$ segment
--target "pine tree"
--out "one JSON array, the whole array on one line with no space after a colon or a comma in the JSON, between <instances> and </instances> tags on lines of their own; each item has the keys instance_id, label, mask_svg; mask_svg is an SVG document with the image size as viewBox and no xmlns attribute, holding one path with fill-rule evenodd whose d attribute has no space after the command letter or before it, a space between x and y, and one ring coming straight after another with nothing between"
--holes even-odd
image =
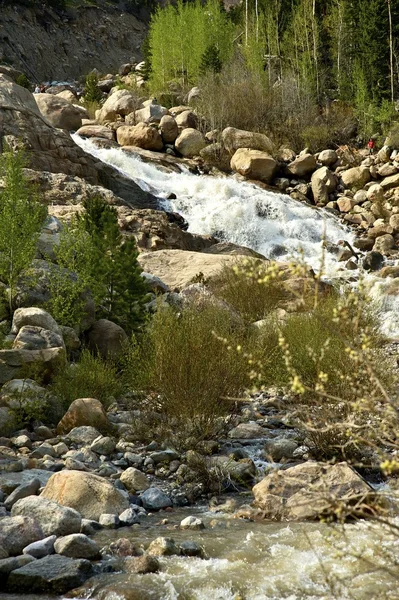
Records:
<instances>
[{"instance_id":1,"label":"pine tree","mask_svg":"<svg viewBox=\"0 0 399 600\"><path fill-rule=\"evenodd\" d=\"M202 57L199 69L200 75L204 75L209 72L220 73L222 68L222 61L220 60L219 51L215 44L211 44L205 51Z\"/></svg>"},{"instance_id":2,"label":"pine tree","mask_svg":"<svg viewBox=\"0 0 399 600\"><path fill-rule=\"evenodd\" d=\"M148 288L145 281L141 276L141 270L137 261L138 253L134 238L124 240L119 229L116 209L98 197L93 197L83 203L85 211L81 217L81 222L84 228L91 238L94 250L92 280L92 286L100 305L98 309L99 316L115 321L130 332L138 328L143 322L145 318L144 303L147 299L148 293Z\"/></svg>"}]
</instances>

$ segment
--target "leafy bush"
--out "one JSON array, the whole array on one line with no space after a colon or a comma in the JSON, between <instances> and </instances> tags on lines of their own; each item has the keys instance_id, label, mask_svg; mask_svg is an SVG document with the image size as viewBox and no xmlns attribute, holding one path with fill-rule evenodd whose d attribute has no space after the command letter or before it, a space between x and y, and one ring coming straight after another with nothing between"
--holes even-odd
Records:
<instances>
[{"instance_id":1,"label":"leafy bush","mask_svg":"<svg viewBox=\"0 0 399 600\"><path fill-rule=\"evenodd\" d=\"M123 386L116 367L110 363L105 361L98 356L93 356L88 350L84 349L81 353L79 361L60 370L55 376L49 389L60 401L65 411L73 401L78 398L97 398L106 408L116 399L123 393Z\"/></svg>"},{"instance_id":2,"label":"leafy bush","mask_svg":"<svg viewBox=\"0 0 399 600\"><path fill-rule=\"evenodd\" d=\"M92 72L86 76L85 82L84 99L85 103L98 103L102 100L103 96L102 91L97 87L98 81L98 77L96 73Z\"/></svg>"}]
</instances>

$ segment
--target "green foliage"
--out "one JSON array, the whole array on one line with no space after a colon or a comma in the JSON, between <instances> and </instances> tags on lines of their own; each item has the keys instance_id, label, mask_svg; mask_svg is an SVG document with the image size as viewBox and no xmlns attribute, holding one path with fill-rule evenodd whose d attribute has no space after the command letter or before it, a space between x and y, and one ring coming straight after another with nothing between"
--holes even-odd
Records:
<instances>
[{"instance_id":1,"label":"green foliage","mask_svg":"<svg viewBox=\"0 0 399 600\"><path fill-rule=\"evenodd\" d=\"M98 103L102 100L103 96L101 90L97 87L98 81L98 77L95 72L91 72L86 76L85 83L84 101L89 104Z\"/></svg>"},{"instance_id":2,"label":"green foliage","mask_svg":"<svg viewBox=\"0 0 399 600\"><path fill-rule=\"evenodd\" d=\"M116 367L110 363L103 360L98 356L93 356L89 351L84 349L81 354L79 361L65 368L60 369L53 379L50 388L51 393L57 398L65 411L73 401L78 398L97 398L106 408L123 393L123 389L120 378Z\"/></svg>"},{"instance_id":3,"label":"green foliage","mask_svg":"<svg viewBox=\"0 0 399 600\"><path fill-rule=\"evenodd\" d=\"M9 302L11 311L16 284L21 273L28 267L35 256L39 235L47 213L47 209L38 202L34 187L26 179L23 172L25 161L23 153L7 151L0 158L0 175L3 179L3 186L0 190L0 280L9 287Z\"/></svg>"},{"instance_id":4,"label":"green foliage","mask_svg":"<svg viewBox=\"0 0 399 600\"><path fill-rule=\"evenodd\" d=\"M244 358L234 356L218 338L222 337L230 347L235 349L238 343L242 342L244 333L226 310L211 306L200 309L192 306L179 313L169 307L159 307L138 347L125 365L125 378L131 384L147 393L155 393L157 409L161 412L163 426L170 429L173 435L184 437L183 444L193 437L198 441L212 435L220 426L217 417L229 414L232 403L226 398L235 397L243 391L248 383L247 364Z\"/></svg>"},{"instance_id":5,"label":"green foliage","mask_svg":"<svg viewBox=\"0 0 399 600\"><path fill-rule=\"evenodd\" d=\"M32 87L31 83L28 78L24 73L21 73L16 79L16 83L22 87L26 88L26 89L30 90Z\"/></svg>"},{"instance_id":6,"label":"green foliage","mask_svg":"<svg viewBox=\"0 0 399 600\"><path fill-rule=\"evenodd\" d=\"M169 5L162 9L158 9L152 18L149 35L149 52L151 56L151 70L150 83L151 89L155 92L166 90L169 82L174 81L184 85L189 85L194 83L199 74L204 55L210 47L214 46L218 53L218 59L222 62L228 59L232 52L233 48L234 27L222 10L218 0L209 0L204 7L199 0L190 4L179 0L176 5Z\"/></svg>"},{"instance_id":7,"label":"green foliage","mask_svg":"<svg viewBox=\"0 0 399 600\"><path fill-rule=\"evenodd\" d=\"M199 75L204 75L209 72L218 73L222 70L222 62L220 58L219 50L215 44L211 44L205 51L201 59L199 70Z\"/></svg>"},{"instance_id":8,"label":"green foliage","mask_svg":"<svg viewBox=\"0 0 399 600\"><path fill-rule=\"evenodd\" d=\"M94 287L92 275L94 270L93 258L96 250L92 240L76 220L69 225L65 226L60 236L60 245L55 247L56 264L51 265L52 273L49 286L50 298L46 308L60 325L74 327L80 323L84 317L86 306L93 294L92 287Z\"/></svg>"},{"instance_id":9,"label":"green foliage","mask_svg":"<svg viewBox=\"0 0 399 600\"><path fill-rule=\"evenodd\" d=\"M86 210L80 218L80 223L89 236L92 244L92 261L89 267L91 274L91 283L90 287L98 303L98 312L99 316L113 320L130 332L138 328L145 321L146 315L144 305L148 298L148 288L146 282L141 276L141 269L138 264L137 259L138 253L134 238L124 239L119 229L116 209L100 198L94 197L82 203Z\"/></svg>"}]
</instances>

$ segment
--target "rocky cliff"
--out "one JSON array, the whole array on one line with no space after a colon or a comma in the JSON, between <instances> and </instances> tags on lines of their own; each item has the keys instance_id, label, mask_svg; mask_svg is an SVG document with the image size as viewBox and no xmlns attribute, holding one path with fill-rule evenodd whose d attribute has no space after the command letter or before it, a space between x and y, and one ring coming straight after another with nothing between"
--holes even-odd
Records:
<instances>
[{"instance_id":1,"label":"rocky cliff","mask_svg":"<svg viewBox=\"0 0 399 600\"><path fill-rule=\"evenodd\" d=\"M7 63L26 73L28 77L36 82L51 80L73 79L86 74L94 68L104 73L115 71L120 64L140 60L140 47L146 33L146 24L135 16L111 6L88 6L59 13L47 8L31 9L19 6L1 7L0 22L0 63Z\"/></svg>"}]
</instances>

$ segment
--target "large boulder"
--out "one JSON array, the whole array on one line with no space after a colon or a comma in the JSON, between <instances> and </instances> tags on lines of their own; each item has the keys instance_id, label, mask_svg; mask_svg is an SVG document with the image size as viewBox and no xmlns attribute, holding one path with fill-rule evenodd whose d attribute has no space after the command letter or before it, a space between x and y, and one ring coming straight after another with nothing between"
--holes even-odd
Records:
<instances>
[{"instance_id":1,"label":"large boulder","mask_svg":"<svg viewBox=\"0 0 399 600\"><path fill-rule=\"evenodd\" d=\"M283 470L275 471L269 474L253 488L255 499L255 505L264 511L264 518L295 520L311 519L334 514L334 510L341 509L351 512L351 505L358 503L359 508L365 499L370 496L372 489L347 463L343 462L335 465L323 464L311 461Z\"/></svg>"},{"instance_id":2,"label":"large boulder","mask_svg":"<svg viewBox=\"0 0 399 600\"><path fill-rule=\"evenodd\" d=\"M233 170L250 179L259 180L266 183L270 183L274 175L277 168L277 163L270 155L262 151L245 148L241 148L236 151L231 160L230 166Z\"/></svg>"},{"instance_id":3,"label":"large boulder","mask_svg":"<svg viewBox=\"0 0 399 600\"><path fill-rule=\"evenodd\" d=\"M297 177L306 177L316 169L317 165L315 157L312 154L306 153L305 154L301 154L293 161L287 167L290 174Z\"/></svg>"},{"instance_id":4,"label":"large boulder","mask_svg":"<svg viewBox=\"0 0 399 600\"><path fill-rule=\"evenodd\" d=\"M35 593L64 594L70 590L83 584L93 573L93 569L91 564L87 559L75 560L66 556L54 555L33 561L28 564L13 571L10 575L7 584L7 591L30 594Z\"/></svg>"},{"instance_id":5,"label":"large boulder","mask_svg":"<svg viewBox=\"0 0 399 600\"><path fill-rule=\"evenodd\" d=\"M138 105L138 100L135 94L125 89L121 89L116 91L109 96L102 107L98 116L98 122L102 124L107 121L116 121L118 116L125 116L135 111Z\"/></svg>"},{"instance_id":6,"label":"large boulder","mask_svg":"<svg viewBox=\"0 0 399 600\"><path fill-rule=\"evenodd\" d=\"M73 401L65 414L57 426L57 434L68 434L74 427L89 426L94 427L100 431L106 431L110 428L110 424L103 406L99 400L92 398L81 398Z\"/></svg>"},{"instance_id":7,"label":"large boulder","mask_svg":"<svg viewBox=\"0 0 399 600\"><path fill-rule=\"evenodd\" d=\"M112 358L116 359L116 358L120 357L128 340L128 336L122 327L106 319L100 319L94 323L87 333L87 337L88 347L94 352L98 352L101 357L105 359Z\"/></svg>"},{"instance_id":8,"label":"large boulder","mask_svg":"<svg viewBox=\"0 0 399 600\"><path fill-rule=\"evenodd\" d=\"M157 129L143 123L140 123L134 126L122 126L117 129L117 141L122 146L136 146L144 149L157 151L158 150L162 150L163 146L162 138Z\"/></svg>"},{"instance_id":9,"label":"large boulder","mask_svg":"<svg viewBox=\"0 0 399 600\"><path fill-rule=\"evenodd\" d=\"M380 184L384 192L385 192L391 189L399 187L399 174L395 174L390 176L383 179Z\"/></svg>"},{"instance_id":10,"label":"large boulder","mask_svg":"<svg viewBox=\"0 0 399 600\"><path fill-rule=\"evenodd\" d=\"M19 331L13 343L13 349L37 350L53 348L65 348L64 342L62 336L58 334L43 328L29 325L24 325Z\"/></svg>"},{"instance_id":11,"label":"large boulder","mask_svg":"<svg viewBox=\"0 0 399 600\"><path fill-rule=\"evenodd\" d=\"M76 134L84 138L100 138L107 139L111 141L115 141L115 132L111 129L105 126L101 125L85 125L81 127L76 132Z\"/></svg>"},{"instance_id":12,"label":"large boulder","mask_svg":"<svg viewBox=\"0 0 399 600\"><path fill-rule=\"evenodd\" d=\"M334 191L337 185L337 179L333 173L329 170L327 166L323 166L322 168L316 170L313 174L311 178L311 185L315 203L326 205L329 201L329 194Z\"/></svg>"},{"instance_id":13,"label":"large boulder","mask_svg":"<svg viewBox=\"0 0 399 600\"><path fill-rule=\"evenodd\" d=\"M24 516L33 518L40 526L45 536L54 535L65 535L80 532L81 522L81 515L75 510L62 506L57 503L40 496L28 496L17 501L12 507L11 512L11 516Z\"/></svg>"},{"instance_id":14,"label":"large boulder","mask_svg":"<svg viewBox=\"0 0 399 600\"><path fill-rule=\"evenodd\" d=\"M364 166L357 167L353 167L341 173L342 183L348 188L353 190L357 190L361 189L370 181L371 177L369 168Z\"/></svg>"},{"instance_id":15,"label":"large boulder","mask_svg":"<svg viewBox=\"0 0 399 600\"><path fill-rule=\"evenodd\" d=\"M161 250L157 252L144 253L138 256L138 261L143 270L157 276L173 290L176 289L180 290L190 285L200 272L206 279L217 276L226 265L232 266L237 262L237 257L226 255L217 255L179 250Z\"/></svg>"},{"instance_id":16,"label":"large boulder","mask_svg":"<svg viewBox=\"0 0 399 600\"><path fill-rule=\"evenodd\" d=\"M46 311L37 307L28 307L26 308L19 308L15 310L13 317L11 332L12 334L16 335L23 326L33 326L45 329L53 332L61 336L61 331L58 325L51 315Z\"/></svg>"},{"instance_id":17,"label":"large boulder","mask_svg":"<svg viewBox=\"0 0 399 600\"><path fill-rule=\"evenodd\" d=\"M196 115L191 110L187 110L182 112L176 116L176 122L179 128L182 129L188 128L192 128L196 129L198 124L198 119Z\"/></svg>"},{"instance_id":18,"label":"large boulder","mask_svg":"<svg viewBox=\"0 0 399 600\"><path fill-rule=\"evenodd\" d=\"M0 518L0 544L7 553L11 556L16 556L21 554L24 547L45 537L40 525L30 516L14 516L10 517L4 517Z\"/></svg>"},{"instance_id":19,"label":"large boulder","mask_svg":"<svg viewBox=\"0 0 399 600\"><path fill-rule=\"evenodd\" d=\"M240 148L248 148L253 150L257 150L271 154L273 153L273 145L270 139L266 135L259 133L242 130L231 127L225 128L222 133L222 142L227 151L232 155Z\"/></svg>"},{"instance_id":20,"label":"large boulder","mask_svg":"<svg viewBox=\"0 0 399 600\"><path fill-rule=\"evenodd\" d=\"M68 101L58 95L53 95L43 93L45 94L35 94L34 98L41 113L52 126L58 128L70 131L76 131L82 126L82 115L80 110Z\"/></svg>"},{"instance_id":21,"label":"large boulder","mask_svg":"<svg viewBox=\"0 0 399 600\"><path fill-rule=\"evenodd\" d=\"M40 497L46 498L64 506L72 508L79 512L84 518L88 519L99 520L100 516L105 513L116 514L118 515L128 508L129 502L125 495L102 477L86 472L70 470L56 473L50 478Z\"/></svg>"},{"instance_id":22,"label":"large boulder","mask_svg":"<svg viewBox=\"0 0 399 600\"><path fill-rule=\"evenodd\" d=\"M184 157L191 158L195 156L199 156L202 149L206 146L206 142L202 133L195 129L191 128L185 128L180 134L176 140L175 143L176 150Z\"/></svg>"},{"instance_id":23,"label":"large boulder","mask_svg":"<svg viewBox=\"0 0 399 600\"><path fill-rule=\"evenodd\" d=\"M334 165L337 161L338 160L338 156L335 150L329 149L328 149L321 152L320 153L318 157L318 162L322 164L324 166L330 167Z\"/></svg>"}]
</instances>

